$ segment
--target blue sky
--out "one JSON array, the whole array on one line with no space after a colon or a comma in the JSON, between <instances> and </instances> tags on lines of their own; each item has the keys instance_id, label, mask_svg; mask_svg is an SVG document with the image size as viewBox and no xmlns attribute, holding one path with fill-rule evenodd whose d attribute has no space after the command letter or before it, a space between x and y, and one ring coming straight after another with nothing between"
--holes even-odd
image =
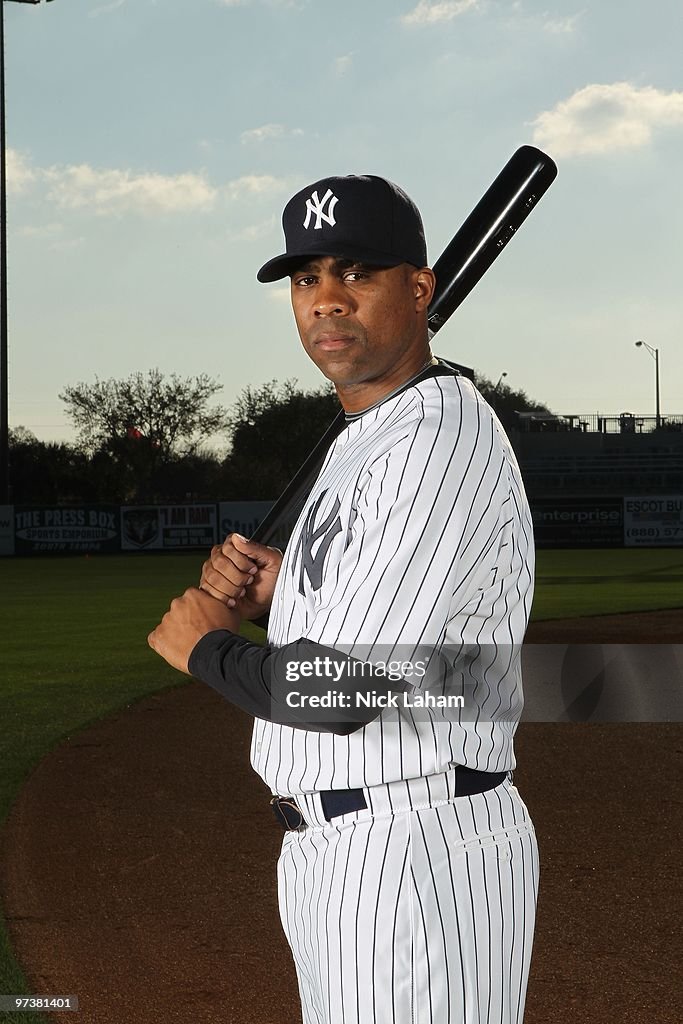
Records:
<instances>
[{"instance_id":1,"label":"blue sky","mask_svg":"<svg viewBox=\"0 0 683 1024\"><path fill-rule=\"evenodd\" d=\"M155 368L184 375L208 372L224 383L221 401L228 405L246 385L296 377L304 387L321 382L300 347L288 303L288 287L256 283L257 267L282 249L280 209L292 192L326 174L375 173L394 179L406 189L422 209L432 262L518 145L537 144L555 158L561 173L537 210L434 342L434 350L524 390L561 413L654 411L654 362L634 341L641 338L660 349L663 412L683 412L681 321L683 88L680 54L683 14L681 0L591 0L573 3L548 0L346 0L56 0L48 5L5 3L9 206L10 424L24 425L46 440L72 437L58 392L71 383Z\"/></svg>"}]
</instances>

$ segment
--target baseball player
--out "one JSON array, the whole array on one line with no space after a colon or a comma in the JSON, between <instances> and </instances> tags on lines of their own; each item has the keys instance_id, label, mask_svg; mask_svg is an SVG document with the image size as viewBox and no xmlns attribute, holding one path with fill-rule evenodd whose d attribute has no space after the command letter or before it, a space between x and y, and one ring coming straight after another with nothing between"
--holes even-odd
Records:
<instances>
[{"instance_id":1,"label":"baseball player","mask_svg":"<svg viewBox=\"0 0 683 1024\"><path fill-rule=\"evenodd\" d=\"M522 1024L532 944L538 879L537 845L529 813L512 782L513 738L522 708L520 655L533 592L532 525L517 462L498 419L471 383L431 356L426 315L434 287L419 211L400 187L374 175L324 178L295 194L283 211L286 252L267 262L257 274L262 283L290 277L294 316L305 351L335 387L349 422L332 444L284 553L231 535L203 566L201 585L178 597L148 642L174 666L202 680L255 716L251 763L272 792L274 809L285 829L277 870L280 914L296 967L304 1024ZM259 648L238 635L242 618L257 618L269 610L268 644Z\"/></svg>"}]
</instances>

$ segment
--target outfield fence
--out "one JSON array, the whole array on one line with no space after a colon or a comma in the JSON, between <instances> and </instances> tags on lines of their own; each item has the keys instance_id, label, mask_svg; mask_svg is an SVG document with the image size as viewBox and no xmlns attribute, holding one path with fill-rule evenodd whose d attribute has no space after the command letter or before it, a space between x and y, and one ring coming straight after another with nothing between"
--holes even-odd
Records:
<instances>
[{"instance_id":1,"label":"outfield fence","mask_svg":"<svg viewBox=\"0 0 683 1024\"><path fill-rule=\"evenodd\" d=\"M249 537L272 506L269 501L243 501L188 504L123 506L86 504L69 507L28 505L0 506L0 555L10 556L206 550L233 531ZM537 548L674 547L683 546L683 494L607 498L583 496L532 497L530 501ZM276 542L283 546L287 539L287 531Z\"/></svg>"}]
</instances>

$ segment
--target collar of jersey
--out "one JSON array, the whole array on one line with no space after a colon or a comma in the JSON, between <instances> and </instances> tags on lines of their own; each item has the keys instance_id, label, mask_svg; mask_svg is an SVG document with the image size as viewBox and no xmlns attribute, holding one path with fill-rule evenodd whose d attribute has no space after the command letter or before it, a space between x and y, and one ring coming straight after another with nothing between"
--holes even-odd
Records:
<instances>
[{"instance_id":1,"label":"collar of jersey","mask_svg":"<svg viewBox=\"0 0 683 1024\"><path fill-rule=\"evenodd\" d=\"M345 413L345 420L347 424L355 421L370 411L379 407L424 380L441 376L461 376L460 371L448 365L437 357L433 357L432 362L398 387L367 408L354 413Z\"/></svg>"}]
</instances>

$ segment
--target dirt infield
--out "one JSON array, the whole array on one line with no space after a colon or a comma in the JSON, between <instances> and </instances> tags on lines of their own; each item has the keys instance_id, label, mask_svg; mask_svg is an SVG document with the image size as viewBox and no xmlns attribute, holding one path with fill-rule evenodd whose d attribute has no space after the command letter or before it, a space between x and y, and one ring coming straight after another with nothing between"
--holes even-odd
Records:
<instances>
[{"instance_id":1,"label":"dirt infield","mask_svg":"<svg viewBox=\"0 0 683 1024\"><path fill-rule=\"evenodd\" d=\"M199 683L151 697L73 737L43 760L22 790L0 839L0 890L14 948L35 993L78 995L82 1013L49 1015L56 1024L292 1024L300 1020L293 967L278 921L274 866L282 835L270 813L267 790L248 765L251 720ZM681 724L525 724L518 729L516 782L535 820L541 853L541 893L526 1024L669 1024L682 1018L676 978L680 969ZM562 642L612 642L604 637L578 640L564 633ZM621 642L638 642L622 623Z\"/></svg>"},{"instance_id":2,"label":"dirt infield","mask_svg":"<svg viewBox=\"0 0 683 1024\"><path fill-rule=\"evenodd\" d=\"M617 643L628 644L683 644L683 608L651 612L637 612L625 614L555 620L532 623L527 631L525 643L580 643L603 644Z\"/></svg>"}]
</instances>

